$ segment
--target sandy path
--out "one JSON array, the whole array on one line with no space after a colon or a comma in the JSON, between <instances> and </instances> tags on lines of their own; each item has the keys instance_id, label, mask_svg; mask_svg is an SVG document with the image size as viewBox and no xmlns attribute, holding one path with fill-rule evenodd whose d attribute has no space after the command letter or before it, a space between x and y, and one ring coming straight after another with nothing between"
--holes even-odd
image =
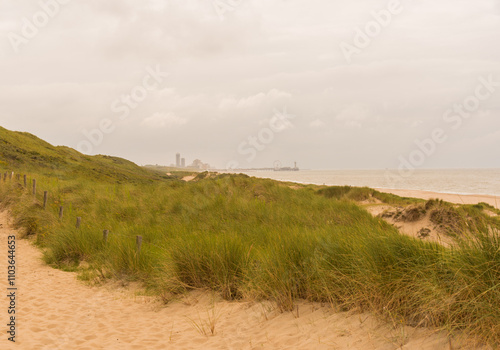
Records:
<instances>
[{"instance_id":1,"label":"sandy path","mask_svg":"<svg viewBox=\"0 0 500 350\"><path fill-rule=\"evenodd\" d=\"M441 199L452 203L461 204L476 204L482 202L489 204L497 208L500 208L500 197L496 196L486 195L467 195L453 194L434 192L417 190L387 189L377 188L375 189L381 192L390 193L400 196L404 197L408 197L419 198L427 200L432 199Z\"/></svg>"},{"instance_id":2,"label":"sandy path","mask_svg":"<svg viewBox=\"0 0 500 350\"><path fill-rule=\"evenodd\" d=\"M8 298L1 298L0 317L2 327L0 349L38 349L43 350L90 349L287 349L448 349L448 340L444 334L408 327L382 325L373 316L336 313L316 303L299 302L299 318L291 313L279 313L268 303L214 301L210 294L193 293L165 307L151 297L135 296L131 291L111 285L100 287L89 287L76 279L76 274L52 269L40 260L41 252L28 241L16 238L17 270L17 336L15 345L7 340L6 330ZM8 226L8 216L4 211L0 216L0 250L4 256L0 258L1 284L2 294L7 288L7 235L18 234ZM215 320L215 335L210 335L210 320ZM461 347L454 345L454 350Z\"/></svg>"}]
</instances>

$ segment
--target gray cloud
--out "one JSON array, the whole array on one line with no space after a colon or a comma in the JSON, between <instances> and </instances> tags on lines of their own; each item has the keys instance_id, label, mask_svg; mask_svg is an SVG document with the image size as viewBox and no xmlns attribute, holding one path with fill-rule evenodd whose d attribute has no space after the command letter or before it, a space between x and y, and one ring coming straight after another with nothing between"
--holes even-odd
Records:
<instances>
[{"instance_id":1,"label":"gray cloud","mask_svg":"<svg viewBox=\"0 0 500 350\"><path fill-rule=\"evenodd\" d=\"M481 112L468 119L459 130L452 130L442 117L444 112L474 92L479 77L492 76L500 82L500 48L498 44L500 2L495 0L400 1L404 10L348 64L339 49L340 42L352 42L357 29L373 19L372 12L387 8L388 1L283 1L248 0L220 19L210 1L195 0L183 1L92 0L84 2L70 1L16 53L9 42L10 33L21 33L24 17L29 19L41 9L38 3L6 2L0 14L0 126L32 132L52 143L76 147L84 137L83 131L97 128L102 119L110 119L115 127L92 152L120 155L140 163L170 164L178 150L190 160L198 158L220 167L233 159L247 166L270 166L274 160L297 161L306 168L384 168L397 166L398 156L411 151L415 139L426 138L435 127L445 128L450 137L424 165L435 167L500 167L498 157L485 157L500 146L500 88L492 97L481 103ZM264 128L275 112L285 107L295 116L293 128L276 134L271 142L249 165L238 151L240 144ZM171 74L122 120L111 109L111 103L141 84L148 67L157 67Z\"/></svg>"}]
</instances>

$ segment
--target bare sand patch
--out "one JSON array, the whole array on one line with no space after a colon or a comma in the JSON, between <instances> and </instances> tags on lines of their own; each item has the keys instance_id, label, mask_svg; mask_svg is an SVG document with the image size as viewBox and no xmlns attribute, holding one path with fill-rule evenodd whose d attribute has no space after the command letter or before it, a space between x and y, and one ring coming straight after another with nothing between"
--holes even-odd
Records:
<instances>
[{"instance_id":1,"label":"bare sand patch","mask_svg":"<svg viewBox=\"0 0 500 350\"><path fill-rule=\"evenodd\" d=\"M453 239L439 232L435 225L431 222L429 213L427 213L420 219L413 221L395 220L395 212L404 210L404 208L396 207L388 205L365 205L366 210L374 216L382 217L386 221L394 226L402 233L409 236L427 241L436 242L448 247L453 244Z\"/></svg>"}]
</instances>

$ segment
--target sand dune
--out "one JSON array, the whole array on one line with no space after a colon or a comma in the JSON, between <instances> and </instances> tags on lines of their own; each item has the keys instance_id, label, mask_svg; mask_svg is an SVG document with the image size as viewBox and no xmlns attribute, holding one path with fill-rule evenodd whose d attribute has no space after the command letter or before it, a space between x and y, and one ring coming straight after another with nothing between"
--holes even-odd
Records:
<instances>
[{"instance_id":1,"label":"sand dune","mask_svg":"<svg viewBox=\"0 0 500 350\"><path fill-rule=\"evenodd\" d=\"M429 212L424 217L416 221L412 222L397 221L392 217L384 217L384 220L397 227L400 232L409 236L416 238L439 243L445 246L451 246L454 242L453 238L439 232L435 225L431 222ZM394 206L377 203L368 203L363 206L374 216L378 216L386 211L390 211L394 212L398 208ZM425 237L421 236L421 229L427 229L428 231Z\"/></svg>"},{"instance_id":2,"label":"sand dune","mask_svg":"<svg viewBox=\"0 0 500 350\"><path fill-rule=\"evenodd\" d=\"M500 208L500 197L496 196L486 195L470 195L452 194L435 192L416 190L388 189L376 188L379 192L391 193L400 196L404 197L408 197L419 198L427 200L432 199L441 199L448 202L452 203L461 204L476 204L482 202L489 204L497 208Z\"/></svg>"},{"instance_id":3,"label":"sand dune","mask_svg":"<svg viewBox=\"0 0 500 350\"><path fill-rule=\"evenodd\" d=\"M42 262L40 252L29 241L17 238L17 284L18 288L17 313L17 341L15 345L8 341L6 333L2 330L1 349L37 349L44 350L89 349L304 349L449 349L449 342L445 334L427 329L385 324L368 314L336 313L330 308L317 303L299 302L298 313L279 313L270 302L232 302L222 301L210 293L195 292L165 306L153 297L138 296L133 289L120 286L117 282L99 287L90 287L77 280L76 274L53 269ZM8 216L4 211L0 216L0 245L5 253L7 245L7 236L16 232L7 224ZM7 261L2 257L0 264L2 291L7 289ZM1 321L5 330L8 316L6 310L8 300L3 298ZM453 349L459 349L460 345L453 343Z\"/></svg>"}]
</instances>

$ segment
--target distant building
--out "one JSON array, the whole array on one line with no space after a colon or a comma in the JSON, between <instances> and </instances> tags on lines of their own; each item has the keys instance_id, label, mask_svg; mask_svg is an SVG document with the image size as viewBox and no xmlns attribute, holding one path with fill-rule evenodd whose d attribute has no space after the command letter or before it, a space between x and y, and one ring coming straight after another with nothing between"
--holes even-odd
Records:
<instances>
[{"instance_id":1,"label":"distant building","mask_svg":"<svg viewBox=\"0 0 500 350\"><path fill-rule=\"evenodd\" d=\"M193 169L206 170L210 169L210 165L208 163L204 163L199 159L195 159L191 165L187 167Z\"/></svg>"},{"instance_id":2,"label":"distant building","mask_svg":"<svg viewBox=\"0 0 500 350\"><path fill-rule=\"evenodd\" d=\"M197 159L195 159L191 165L192 168L200 169L202 168L202 164L203 164L201 160Z\"/></svg>"},{"instance_id":3,"label":"distant building","mask_svg":"<svg viewBox=\"0 0 500 350\"><path fill-rule=\"evenodd\" d=\"M180 153L177 153L176 156L176 167L180 167L181 165L181 157Z\"/></svg>"},{"instance_id":4,"label":"distant building","mask_svg":"<svg viewBox=\"0 0 500 350\"><path fill-rule=\"evenodd\" d=\"M181 158L181 167L184 168L185 166L185 158Z\"/></svg>"}]
</instances>

